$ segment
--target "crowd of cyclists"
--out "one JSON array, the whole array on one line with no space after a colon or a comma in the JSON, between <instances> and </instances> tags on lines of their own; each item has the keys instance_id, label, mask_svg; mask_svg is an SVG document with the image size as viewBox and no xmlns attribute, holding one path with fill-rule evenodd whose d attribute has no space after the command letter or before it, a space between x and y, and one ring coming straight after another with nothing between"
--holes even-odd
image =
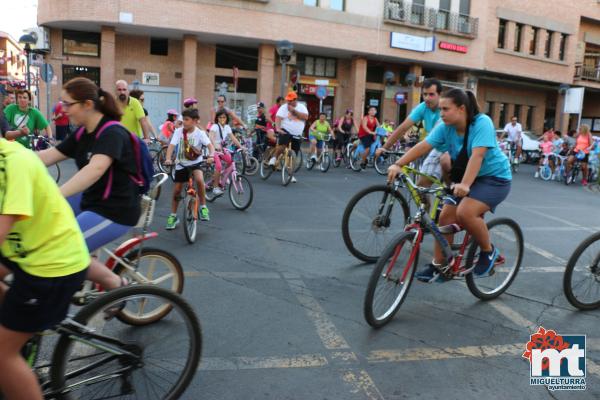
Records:
<instances>
[{"instance_id":1,"label":"crowd of cyclists","mask_svg":"<svg viewBox=\"0 0 600 400\"><path fill-rule=\"evenodd\" d=\"M205 168L214 168L212 193L222 196L224 188L218 185L220 174L233 162L231 149L236 148L253 153L261 147L261 153L271 155L258 161L274 169L279 157L289 145L294 152L301 152L309 113L294 91L280 97L269 109L260 101L250 132L246 123L227 106L225 96L218 96L209 121L200 121L198 99L185 98L181 114L176 109L167 109L165 122L155 130L143 106L144 92L130 90L126 81L116 81L114 95L85 78L75 78L65 84L52 118L57 125L55 138L49 123L31 103L31 93L21 89L8 99L0 116L0 129L5 140L0 140L0 286L0 390L10 398L42 399L42 395L34 375L18 352L33 334L55 325L65 317L72 297L86 278L109 290L128 285L128 281L118 276L89 254L128 232L141 218L140 195L143 184L140 143L156 140L166 147L165 165L174 168L174 183L166 229L173 230L179 223L177 215L183 184L193 177L199 192L201 221L211 220L205 197ZM358 160L361 169L367 168L372 148L376 159L401 146L401 157L388 168L388 181L393 183L404 166L422 158L421 171L452 185L451 194L440 213L440 225L461 224L482 249L473 272L481 277L491 273L499 253L490 240L483 215L505 201L511 189L511 162L518 163L522 155L521 142L522 128L514 118L498 136L490 118L480 111L473 93L459 89L444 90L441 81L427 78L422 85L423 100L397 128L388 120L378 121L376 108L371 106L358 122L351 108L330 124L324 112L308 127L309 159L316 160L325 141L331 141L336 163L343 159L348 148L361 149ZM547 162L554 178L561 165L567 175L577 163L581 165L583 186L589 182L590 165L597 161L600 146L585 124L577 132L571 131L565 135L550 129L540 138L541 159L539 169ZM74 159L78 171L58 188L44 168L69 158ZM440 268L448 262L437 245L432 261L416 275L420 281L433 282L441 279ZM31 134L46 134L56 145L36 153L29 151ZM247 148L243 133L254 136L253 149ZM14 275L12 286L8 287L1 280L10 273ZM422 176L416 184L425 187L433 183ZM80 128L69 133L65 120ZM56 241L56 236L70 240Z\"/></svg>"}]
</instances>

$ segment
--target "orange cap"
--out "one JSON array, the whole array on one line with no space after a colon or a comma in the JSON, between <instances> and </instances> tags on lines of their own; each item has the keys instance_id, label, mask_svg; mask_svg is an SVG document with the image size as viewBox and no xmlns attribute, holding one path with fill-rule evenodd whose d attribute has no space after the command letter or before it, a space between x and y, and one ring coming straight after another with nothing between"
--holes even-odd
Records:
<instances>
[{"instance_id":1,"label":"orange cap","mask_svg":"<svg viewBox=\"0 0 600 400\"><path fill-rule=\"evenodd\" d=\"M298 97L297 93L292 91L287 94L285 98L286 101L292 101L297 99Z\"/></svg>"}]
</instances>

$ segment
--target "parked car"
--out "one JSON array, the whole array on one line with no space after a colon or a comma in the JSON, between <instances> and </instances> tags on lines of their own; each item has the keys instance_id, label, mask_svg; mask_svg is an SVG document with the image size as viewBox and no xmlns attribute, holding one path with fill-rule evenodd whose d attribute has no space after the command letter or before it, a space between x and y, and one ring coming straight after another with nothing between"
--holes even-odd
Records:
<instances>
[{"instance_id":1,"label":"parked car","mask_svg":"<svg viewBox=\"0 0 600 400\"><path fill-rule=\"evenodd\" d=\"M540 137L533 132L529 131L523 131L522 138L523 142L522 146L523 154L522 153L523 161L526 163L536 164L539 160L541 156L540 147L539 149L540 140L539 142ZM499 129L500 130L496 130L497 135L503 133L503 130Z\"/></svg>"}]
</instances>

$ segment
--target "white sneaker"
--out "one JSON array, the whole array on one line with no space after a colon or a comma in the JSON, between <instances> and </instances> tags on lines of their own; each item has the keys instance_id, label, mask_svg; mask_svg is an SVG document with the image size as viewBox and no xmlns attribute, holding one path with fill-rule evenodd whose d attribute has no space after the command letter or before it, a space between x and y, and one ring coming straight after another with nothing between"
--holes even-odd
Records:
<instances>
[{"instance_id":1,"label":"white sneaker","mask_svg":"<svg viewBox=\"0 0 600 400\"><path fill-rule=\"evenodd\" d=\"M534 177L535 178L539 178L539 171L536 171Z\"/></svg>"},{"instance_id":2,"label":"white sneaker","mask_svg":"<svg viewBox=\"0 0 600 400\"><path fill-rule=\"evenodd\" d=\"M222 195L224 192L221 188L217 186L218 187L213 188L213 194L217 195L218 196Z\"/></svg>"},{"instance_id":3,"label":"white sneaker","mask_svg":"<svg viewBox=\"0 0 600 400\"><path fill-rule=\"evenodd\" d=\"M556 173L553 173L551 177L551 180L554 180L552 181L556 180Z\"/></svg>"},{"instance_id":4,"label":"white sneaker","mask_svg":"<svg viewBox=\"0 0 600 400\"><path fill-rule=\"evenodd\" d=\"M269 165L268 163L269 166L274 166L276 162L276 157L272 157L269 161Z\"/></svg>"},{"instance_id":5,"label":"white sneaker","mask_svg":"<svg viewBox=\"0 0 600 400\"><path fill-rule=\"evenodd\" d=\"M317 157L314 153L311 157L311 161L312 160L316 161L317 159Z\"/></svg>"},{"instance_id":6,"label":"white sneaker","mask_svg":"<svg viewBox=\"0 0 600 400\"><path fill-rule=\"evenodd\" d=\"M291 183L297 183L297 181L295 177L292 177L291 179Z\"/></svg>"}]
</instances>

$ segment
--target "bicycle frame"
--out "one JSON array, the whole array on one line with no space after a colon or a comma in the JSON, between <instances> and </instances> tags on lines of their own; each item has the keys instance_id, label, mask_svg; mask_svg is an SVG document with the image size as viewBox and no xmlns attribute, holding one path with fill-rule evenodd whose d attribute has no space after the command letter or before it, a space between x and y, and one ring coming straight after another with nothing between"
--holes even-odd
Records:
<instances>
[{"instance_id":1,"label":"bicycle frame","mask_svg":"<svg viewBox=\"0 0 600 400\"><path fill-rule=\"evenodd\" d=\"M409 178L409 175L421 176L431 181L433 186L439 189L433 193L435 196L429 212L429 215L432 220L437 220L437 215L441 200L440 194L443 192L443 183L438 178L421 172L415 168L404 166L402 175L409 181L397 180L398 187L406 187L417 207L424 205L420 193L417 189L417 185Z\"/></svg>"},{"instance_id":2,"label":"bicycle frame","mask_svg":"<svg viewBox=\"0 0 600 400\"><path fill-rule=\"evenodd\" d=\"M225 189L229 184L233 184L235 189L239 192L243 190L240 184L238 188L237 175L237 168L233 160L221 173L219 184ZM211 187L214 187L214 182L212 178L210 181L204 183L207 190Z\"/></svg>"}]
</instances>

